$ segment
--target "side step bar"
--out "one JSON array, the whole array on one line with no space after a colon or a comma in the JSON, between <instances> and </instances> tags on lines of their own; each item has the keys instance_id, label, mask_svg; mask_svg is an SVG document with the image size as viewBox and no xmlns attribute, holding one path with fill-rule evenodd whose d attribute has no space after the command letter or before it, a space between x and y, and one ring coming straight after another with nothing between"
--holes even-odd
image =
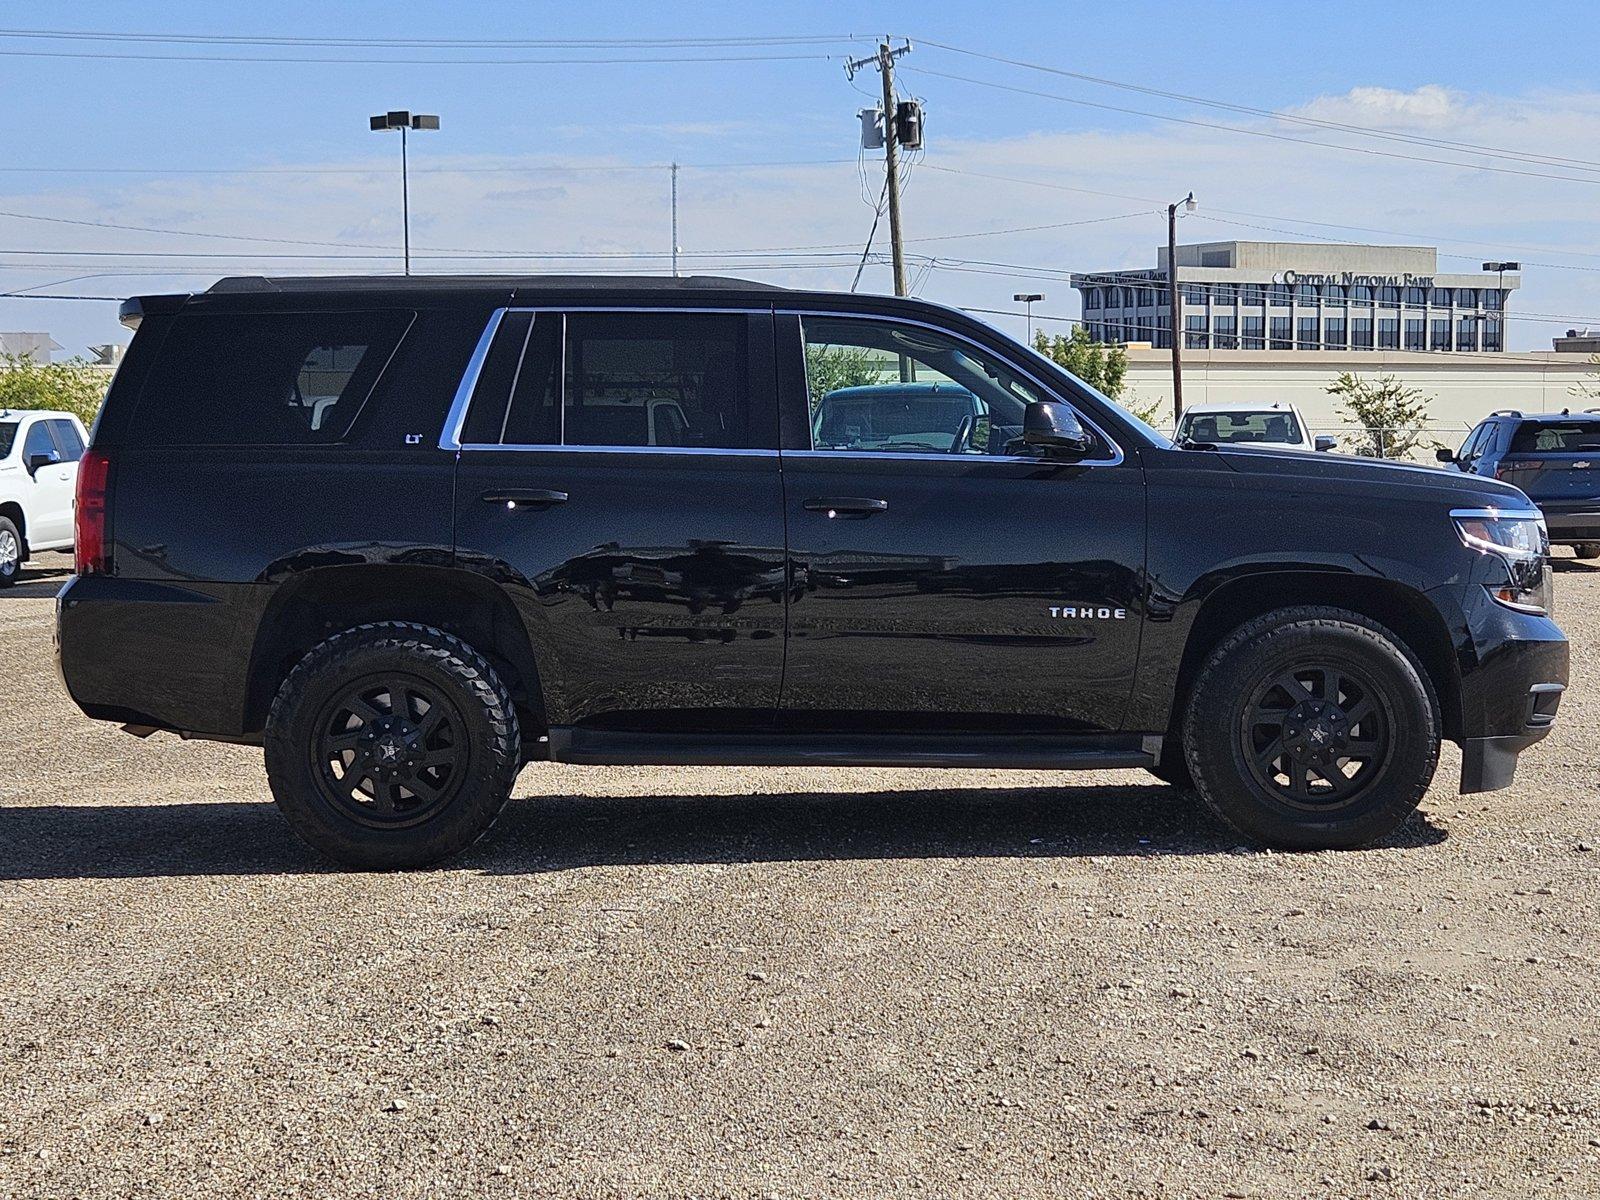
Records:
<instances>
[{"instance_id":1,"label":"side step bar","mask_svg":"<svg viewBox=\"0 0 1600 1200\"><path fill-rule=\"evenodd\" d=\"M697 734L613 731L557 726L548 731L548 756L551 761L597 765L696 765L855 766L1023 769L1097 769L1150 767L1161 757L1161 738L1136 735L1035 735L767 733Z\"/></svg>"}]
</instances>

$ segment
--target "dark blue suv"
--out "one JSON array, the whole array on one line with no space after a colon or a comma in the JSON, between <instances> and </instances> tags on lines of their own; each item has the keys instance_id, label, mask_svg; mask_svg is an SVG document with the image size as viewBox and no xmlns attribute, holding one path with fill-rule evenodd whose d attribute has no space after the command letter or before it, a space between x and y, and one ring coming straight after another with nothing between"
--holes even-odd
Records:
<instances>
[{"instance_id":1,"label":"dark blue suv","mask_svg":"<svg viewBox=\"0 0 1600 1200\"><path fill-rule=\"evenodd\" d=\"M1600 410L1525 415L1512 409L1495 412L1475 427L1455 453L1441 447L1437 457L1467 473L1490 476L1520 488L1545 516L1551 544L1572 545L1579 559L1600 558Z\"/></svg>"}]
</instances>

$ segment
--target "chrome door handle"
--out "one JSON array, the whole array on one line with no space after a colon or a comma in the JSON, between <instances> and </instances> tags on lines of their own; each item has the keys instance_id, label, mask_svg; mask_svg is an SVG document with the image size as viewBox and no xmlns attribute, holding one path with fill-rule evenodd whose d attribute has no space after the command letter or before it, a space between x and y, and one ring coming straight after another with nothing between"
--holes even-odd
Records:
<instances>
[{"instance_id":1,"label":"chrome door handle","mask_svg":"<svg viewBox=\"0 0 1600 1200\"><path fill-rule=\"evenodd\" d=\"M803 500L803 508L807 511L822 513L830 518L864 518L887 510L888 502L884 499L857 497L816 497Z\"/></svg>"},{"instance_id":2,"label":"chrome door handle","mask_svg":"<svg viewBox=\"0 0 1600 1200\"><path fill-rule=\"evenodd\" d=\"M481 495L481 500L488 503L501 505L507 509L532 508L541 508L568 502L568 492L551 489L507 489L486 492Z\"/></svg>"}]
</instances>

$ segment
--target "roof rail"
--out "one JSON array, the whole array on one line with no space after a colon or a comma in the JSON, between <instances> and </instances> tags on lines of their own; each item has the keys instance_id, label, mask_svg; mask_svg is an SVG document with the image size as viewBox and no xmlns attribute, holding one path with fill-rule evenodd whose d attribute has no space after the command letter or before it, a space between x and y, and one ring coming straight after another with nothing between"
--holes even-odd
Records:
<instances>
[{"instance_id":1,"label":"roof rail","mask_svg":"<svg viewBox=\"0 0 1600 1200\"><path fill-rule=\"evenodd\" d=\"M1522 417L1523 413L1519 410L1511 409L1505 409L1503 410L1496 410L1490 413L1489 416L1505 416Z\"/></svg>"}]
</instances>

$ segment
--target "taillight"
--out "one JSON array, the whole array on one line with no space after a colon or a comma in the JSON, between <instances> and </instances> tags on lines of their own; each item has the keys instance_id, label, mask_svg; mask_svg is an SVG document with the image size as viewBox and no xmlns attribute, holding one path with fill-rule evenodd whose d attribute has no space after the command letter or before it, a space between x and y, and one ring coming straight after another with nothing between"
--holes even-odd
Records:
<instances>
[{"instance_id":1,"label":"taillight","mask_svg":"<svg viewBox=\"0 0 1600 1200\"><path fill-rule=\"evenodd\" d=\"M75 507L75 568L78 574L110 573L110 546L107 538L110 459L103 451L91 449L84 453L78 465Z\"/></svg>"}]
</instances>

